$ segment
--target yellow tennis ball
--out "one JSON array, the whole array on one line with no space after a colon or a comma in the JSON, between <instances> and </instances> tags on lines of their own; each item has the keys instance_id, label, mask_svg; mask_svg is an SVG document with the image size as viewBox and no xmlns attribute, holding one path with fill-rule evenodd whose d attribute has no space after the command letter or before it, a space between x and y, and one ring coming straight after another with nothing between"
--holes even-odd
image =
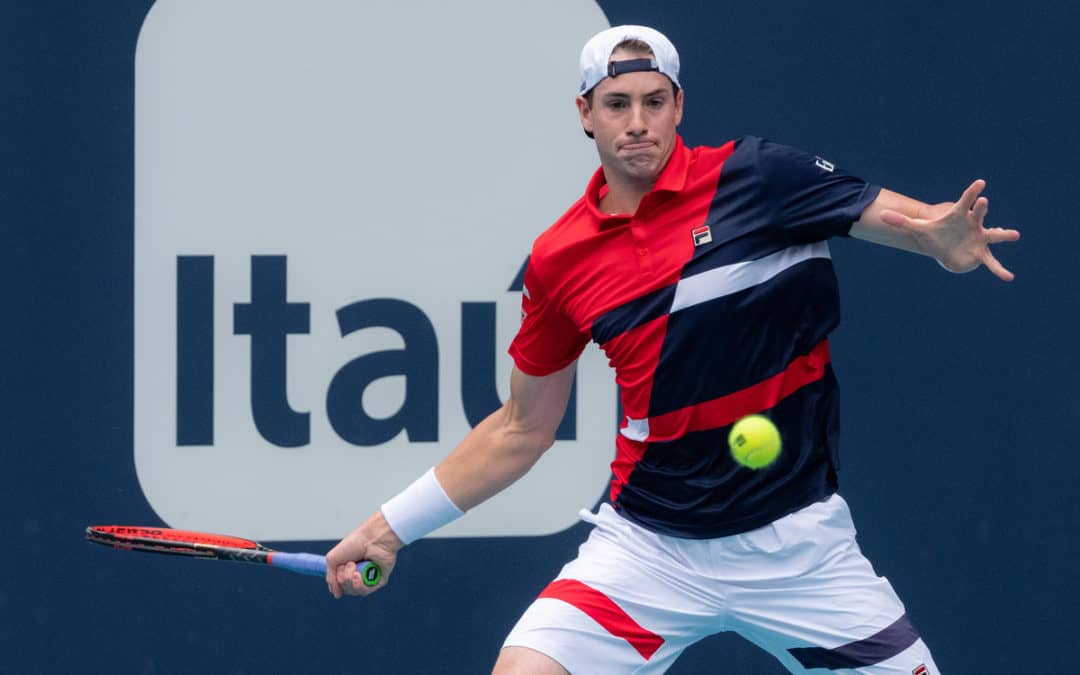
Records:
<instances>
[{"instance_id":1,"label":"yellow tennis ball","mask_svg":"<svg viewBox=\"0 0 1080 675\"><path fill-rule=\"evenodd\" d=\"M728 440L732 456L739 464L755 470L763 468L773 463L780 454L782 446L780 434L774 423L763 415L754 414L743 417L734 424L729 434Z\"/></svg>"}]
</instances>

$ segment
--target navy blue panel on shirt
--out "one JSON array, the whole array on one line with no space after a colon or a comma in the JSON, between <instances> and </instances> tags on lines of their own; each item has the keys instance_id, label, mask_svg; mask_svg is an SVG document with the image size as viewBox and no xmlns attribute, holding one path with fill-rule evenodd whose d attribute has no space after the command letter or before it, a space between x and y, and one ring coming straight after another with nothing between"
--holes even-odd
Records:
<instances>
[{"instance_id":1,"label":"navy blue panel on shirt","mask_svg":"<svg viewBox=\"0 0 1080 675\"><path fill-rule=\"evenodd\" d=\"M675 284L643 296L614 309L595 319L591 328L592 339L601 346L615 337L668 313L671 307L675 292Z\"/></svg>"},{"instance_id":2,"label":"navy blue panel on shirt","mask_svg":"<svg viewBox=\"0 0 1080 675\"><path fill-rule=\"evenodd\" d=\"M689 276L710 268L765 256L793 244L823 241L835 236L847 236L851 226L879 193L879 188L834 167L824 160L796 149L755 137L744 137L738 141L732 155L725 161L706 221L711 231L713 244L697 248L693 259L685 268L683 276Z\"/></svg>"},{"instance_id":3,"label":"navy blue panel on shirt","mask_svg":"<svg viewBox=\"0 0 1080 675\"><path fill-rule=\"evenodd\" d=\"M783 371L794 358L805 355L839 324L838 286L828 258L812 258L785 270L766 282L743 291L698 304L671 314L655 375L648 413L651 418L747 388Z\"/></svg>"},{"instance_id":4,"label":"navy blue panel on shirt","mask_svg":"<svg viewBox=\"0 0 1080 675\"><path fill-rule=\"evenodd\" d=\"M763 174L766 202L772 205L774 222L799 241L816 241L848 234L852 225L880 191L880 187L872 185L835 167L828 161L794 148L755 138L758 143L759 169Z\"/></svg>"},{"instance_id":5,"label":"navy blue panel on shirt","mask_svg":"<svg viewBox=\"0 0 1080 675\"><path fill-rule=\"evenodd\" d=\"M615 507L628 518L653 531L683 538L713 538L750 531L826 497L837 490L838 403L836 381L831 366L827 366L823 379L804 386L765 413L777 424L783 443L782 453L772 466L755 471L740 466L731 458L727 441L731 426L691 433L673 441L651 443L620 492Z\"/></svg>"}]
</instances>

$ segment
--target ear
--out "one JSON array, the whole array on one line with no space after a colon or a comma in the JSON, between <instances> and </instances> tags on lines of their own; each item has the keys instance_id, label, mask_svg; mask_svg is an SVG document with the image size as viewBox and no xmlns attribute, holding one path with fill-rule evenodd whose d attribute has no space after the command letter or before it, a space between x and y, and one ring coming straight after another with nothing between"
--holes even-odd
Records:
<instances>
[{"instance_id":1,"label":"ear","mask_svg":"<svg viewBox=\"0 0 1080 675\"><path fill-rule=\"evenodd\" d=\"M593 133L591 117L591 107L585 97L578 95L575 100L578 109L580 120L584 130L588 134Z\"/></svg>"},{"instance_id":2,"label":"ear","mask_svg":"<svg viewBox=\"0 0 1080 675\"><path fill-rule=\"evenodd\" d=\"M675 96L675 123L677 127L681 122L683 111L683 104L684 100L683 91L680 87Z\"/></svg>"}]
</instances>

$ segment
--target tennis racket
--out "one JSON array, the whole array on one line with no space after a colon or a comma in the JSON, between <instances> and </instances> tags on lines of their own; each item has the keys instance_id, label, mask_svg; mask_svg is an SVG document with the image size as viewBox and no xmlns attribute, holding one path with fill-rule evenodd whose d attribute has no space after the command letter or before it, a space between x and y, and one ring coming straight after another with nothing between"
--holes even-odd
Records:
<instances>
[{"instance_id":1,"label":"tennis racket","mask_svg":"<svg viewBox=\"0 0 1080 675\"><path fill-rule=\"evenodd\" d=\"M301 574L323 577L326 572L326 560L324 556L310 553L291 553L275 551L251 540L225 535L152 527L110 525L86 527L86 537L88 541L117 549L258 564L264 564ZM374 562L364 561L357 564L365 586L376 586L382 578L381 568Z\"/></svg>"}]
</instances>

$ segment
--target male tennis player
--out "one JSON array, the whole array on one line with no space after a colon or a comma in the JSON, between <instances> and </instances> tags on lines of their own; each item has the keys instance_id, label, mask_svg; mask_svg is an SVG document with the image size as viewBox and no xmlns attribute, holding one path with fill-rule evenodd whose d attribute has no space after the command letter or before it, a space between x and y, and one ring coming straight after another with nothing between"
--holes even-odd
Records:
<instances>
[{"instance_id":1,"label":"male tennis player","mask_svg":"<svg viewBox=\"0 0 1080 675\"><path fill-rule=\"evenodd\" d=\"M626 418L619 433L610 494L578 556L545 588L512 630L496 663L495 673L661 673L687 646L708 635L731 629L768 651L792 672L937 674L936 665L888 581L877 575L859 549L847 505L837 493L837 391L826 338L838 322L838 293L826 239L846 235L931 256L954 273L984 265L1003 281L1014 277L990 253L988 245L1018 239L1018 231L983 227L988 204L981 179L972 183L955 203L925 204L848 175L823 159L751 136L712 147L687 148L677 134L684 102L676 50L664 36L648 27L620 26L595 35L582 50L578 109L585 132L594 137L601 163L584 194L534 245L525 279L522 326L512 345L511 394L505 405L477 426L448 457L385 505L329 552L327 581L333 596L368 594L352 560L370 559L382 565L388 579L400 548L452 520L522 477L551 445L570 393L576 360L589 339L599 343L616 370ZM732 423L750 413L764 413L777 424L785 446L776 464L756 472L734 463L725 442Z\"/></svg>"}]
</instances>

